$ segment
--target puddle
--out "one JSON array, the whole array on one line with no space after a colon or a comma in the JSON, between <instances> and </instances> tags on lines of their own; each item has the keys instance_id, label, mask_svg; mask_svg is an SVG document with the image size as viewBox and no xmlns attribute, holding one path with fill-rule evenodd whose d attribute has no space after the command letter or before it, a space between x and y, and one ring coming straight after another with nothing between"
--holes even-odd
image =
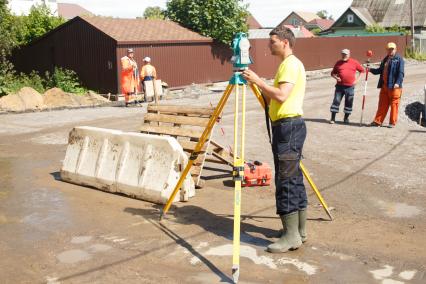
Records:
<instances>
[{"instance_id":1,"label":"puddle","mask_svg":"<svg viewBox=\"0 0 426 284\"><path fill-rule=\"evenodd\" d=\"M23 207L27 213L28 212L26 216L22 218L20 222L28 226L25 228L31 232L31 234L24 234L26 239L34 240L48 238L51 233L68 227L71 223L71 218L69 215L68 205L65 200L61 192L57 190L43 188L41 189L37 189L30 192L24 197Z\"/></svg>"},{"instance_id":2,"label":"puddle","mask_svg":"<svg viewBox=\"0 0 426 284\"><path fill-rule=\"evenodd\" d=\"M294 266L299 270L306 273L308 275L315 275L318 268L317 267L304 262L302 262L296 259L284 258L280 258L278 261L279 264L283 265L290 264Z\"/></svg>"},{"instance_id":3,"label":"puddle","mask_svg":"<svg viewBox=\"0 0 426 284\"><path fill-rule=\"evenodd\" d=\"M80 244L88 242L92 240L92 236L79 236L77 237L73 237L71 241L71 243L76 244Z\"/></svg>"},{"instance_id":4,"label":"puddle","mask_svg":"<svg viewBox=\"0 0 426 284\"><path fill-rule=\"evenodd\" d=\"M277 267L274 261L271 257L262 256L258 256L257 253L256 249L253 248L248 246L240 246L240 256L248 258L254 262L255 264L259 264L264 265L272 269L276 269ZM209 249L205 254L206 255L217 256L232 256L233 252L233 246L229 244L230 245L225 245Z\"/></svg>"},{"instance_id":5,"label":"puddle","mask_svg":"<svg viewBox=\"0 0 426 284\"><path fill-rule=\"evenodd\" d=\"M418 271L415 270L411 271L404 271L399 274L399 277L405 280L412 280L417 272Z\"/></svg>"},{"instance_id":6,"label":"puddle","mask_svg":"<svg viewBox=\"0 0 426 284\"><path fill-rule=\"evenodd\" d=\"M95 244L91 246L87 249L91 252L94 253L101 252L105 252L111 249L112 247L107 245L101 244Z\"/></svg>"},{"instance_id":7,"label":"puddle","mask_svg":"<svg viewBox=\"0 0 426 284\"><path fill-rule=\"evenodd\" d=\"M396 203L381 201L381 199L378 203L379 207L384 211L387 216L395 218L410 218L421 214L421 209L417 208L419 207L409 205L404 203Z\"/></svg>"},{"instance_id":8,"label":"puddle","mask_svg":"<svg viewBox=\"0 0 426 284\"><path fill-rule=\"evenodd\" d=\"M385 265L383 269L375 270L369 272L372 273L374 278L377 280L381 280L385 278L390 277L393 273L393 267L388 265Z\"/></svg>"},{"instance_id":9,"label":"puddle","mask_svg":"<svg viewBox=\"0 0 426 284\"><path fill-rule=\"evenodd\" d=\"M91 259L91 255L85 251L81 250L70 250L63 252L58 255L57 254L57 259L62 263L71 264L87 260Z\"/></svg>"}]
</instances>

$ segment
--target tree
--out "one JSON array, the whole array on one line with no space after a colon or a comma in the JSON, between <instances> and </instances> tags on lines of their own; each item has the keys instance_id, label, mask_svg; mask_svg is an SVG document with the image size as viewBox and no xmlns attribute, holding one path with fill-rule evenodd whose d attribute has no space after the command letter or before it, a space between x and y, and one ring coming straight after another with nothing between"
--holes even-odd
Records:
<instances>
[{"instance_id":1,"label":"tree","mask_svg":"<svg viewBox=\"0 0 426 284\"><path fill-rule=\"evenodd\" d=\"M328 19L333 20L333 16L327 11L325 10L321 10L317 12L316 15L320 17L322 19Z\"/></svg>"},{"instance_id":2,"label":"tree","mask_svg":"<svg viewBox=\"0 0 426 284\"><path fill-rule=\"evenodd\" d=\"M25 27L22 37L23 38L19 38L19 44L26 44L54 29L65 22L63 18L55 16L50 10L48 6L44 3L40 5L35 5L32 7L28 16L22 16L16 17L22 20Z\"/></svg>"},{"instance_id":3,"label":"tree","mask_svg":"<svg viewBox=\"0 0 426 284\"><path fill-rule=\"evenodd\" d=\"M238 32L247 32L248 28L246 22L248 14L247 7L249 5L243 4L243 0L169 0L167 4L166 16L170 19L181 24L181 25L205 36L209 36L218 41L223 43L230 44L234 35Z\"/></svg>"},{"instance_id":4,"label":"tree","mask_svg":"<svg viewBox=\"0 0 426 284\"><path fill-rule=\"evenodd\" d=\"M146 19L165 19L165 11L159 7L157 6L153 6L151 7L147 7L144 12L143 14L143 18Z\"/></svg>"}]
</instances>

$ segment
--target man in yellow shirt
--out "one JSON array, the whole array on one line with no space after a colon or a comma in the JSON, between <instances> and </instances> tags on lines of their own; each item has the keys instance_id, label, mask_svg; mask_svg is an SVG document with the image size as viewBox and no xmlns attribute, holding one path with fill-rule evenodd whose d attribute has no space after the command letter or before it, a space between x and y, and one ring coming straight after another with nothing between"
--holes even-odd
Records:
<instances>
[{"instance_id":1,"label":"man in yellow shirt","mask_svg":"<svg viewBox=\"0 0 426 284\"><path fill-rule=\"evenodd\" d=\"M305 228L306 218L307 196L303 181L303 174L300 168L300 162L303 146L306 136L306 126L302 117L303 113L302 109L306 82L306 76L303 63L292 53L296 38L289 28L274 28L270 33L269 47L272 55L277 56L282 61L276 74L273 86L269 86L251 70L244 71L243 76L248 82L257 84L269 105L269 116L272 122L272 148L275 167L276 203L277 213L281 219L283 227L283 234L278 241L268 246L267 251L274 253L283 252L299 248L306 239L306 232Z\"/></svg>"}]
</instances>

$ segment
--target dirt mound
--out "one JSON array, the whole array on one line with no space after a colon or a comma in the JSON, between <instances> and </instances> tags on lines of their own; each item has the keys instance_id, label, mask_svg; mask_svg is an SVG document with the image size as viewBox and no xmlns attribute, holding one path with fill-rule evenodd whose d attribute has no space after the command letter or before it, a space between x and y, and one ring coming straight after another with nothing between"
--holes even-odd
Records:
<instances>
[{"instance_id":1,"label":"dirt mound","mask_svg":"<svg viewBox=\"0 0 426 284\"><path fill-rule=\"evenodd\" d=\"M44 102L45 105L50 108L63 107L74 107L79 106L81 105L79 101L74 94L68 93L65 92L58 88L53 88L46 91L43 96Z\"/></svg>"},{"instance_id":2,"label":"dirt mound","mask_svg":"<svg viewBox=\"0 0 426 284\"><path fill-rule=\"evenodd\" d=\"M81 105L90 106L94 106L104 104L109 102L109 100L93 92L89 91L88 93L82 96L76 96L79 101L79 102Z\"/></svg>"},{"instance_id":3,"label":"dirt mound","mask_svg":"<svg viewBox=\"0 0 426 284\"><path fill-rule=\"evenodd\" d=\"M39 110L44 108L43 97L40 93L33 89L29 87L24 87L17 93L21 98L24 104L25 108L25 110Z\"/></svg>"},{"instance_id":4,"label":"dirt mound","mask_svg":"<svg viewBox=\"0 0 426 284\"><path fill-rule=\"evenodd\" d=\"M11 94L0 98L0 109L8 111L19 112L29 110L39 110L44 108L43 99L42 95L33 89L28 87L25 87L15 94Z\"/></svg>"},{"instance_id":5,"label":"dirt mound","mask_svg":"<svg viewBox=\"0 0 426 284\"><path fill-rule=\"evenodd\" d=\"M11 95L4 96L0 98L0 108L7 111L23 111L25 110L25 106L23 101L19 95L15 94L9 94Z\"/></svg>"}]
</instances>

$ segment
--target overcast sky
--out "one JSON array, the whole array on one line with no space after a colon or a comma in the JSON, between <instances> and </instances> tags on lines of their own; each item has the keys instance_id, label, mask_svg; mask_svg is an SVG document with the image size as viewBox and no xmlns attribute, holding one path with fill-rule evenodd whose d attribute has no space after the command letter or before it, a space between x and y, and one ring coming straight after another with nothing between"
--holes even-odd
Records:
<instances>
[{"instance_id":1,"label":"overcast sky","mask_svg":"<svg viewBox=\"0 0 426 284\"><path fill-rule=\"evenodd\" d=\"M245 0L244 2L249 4L249 10L262 26L269 27L275 26L279 23L292 11L299 11L316 12L323 9L328 11L337 19L350 5L353 0L342 0L338 1L334 0ZM57 0L60 2L77 3L95 14L100 15L128 18L134 18L138 16L142 16L146 7L151 6L158 6L165 8L166 4L166 0Z\"/></svg>"}]
</instances>

